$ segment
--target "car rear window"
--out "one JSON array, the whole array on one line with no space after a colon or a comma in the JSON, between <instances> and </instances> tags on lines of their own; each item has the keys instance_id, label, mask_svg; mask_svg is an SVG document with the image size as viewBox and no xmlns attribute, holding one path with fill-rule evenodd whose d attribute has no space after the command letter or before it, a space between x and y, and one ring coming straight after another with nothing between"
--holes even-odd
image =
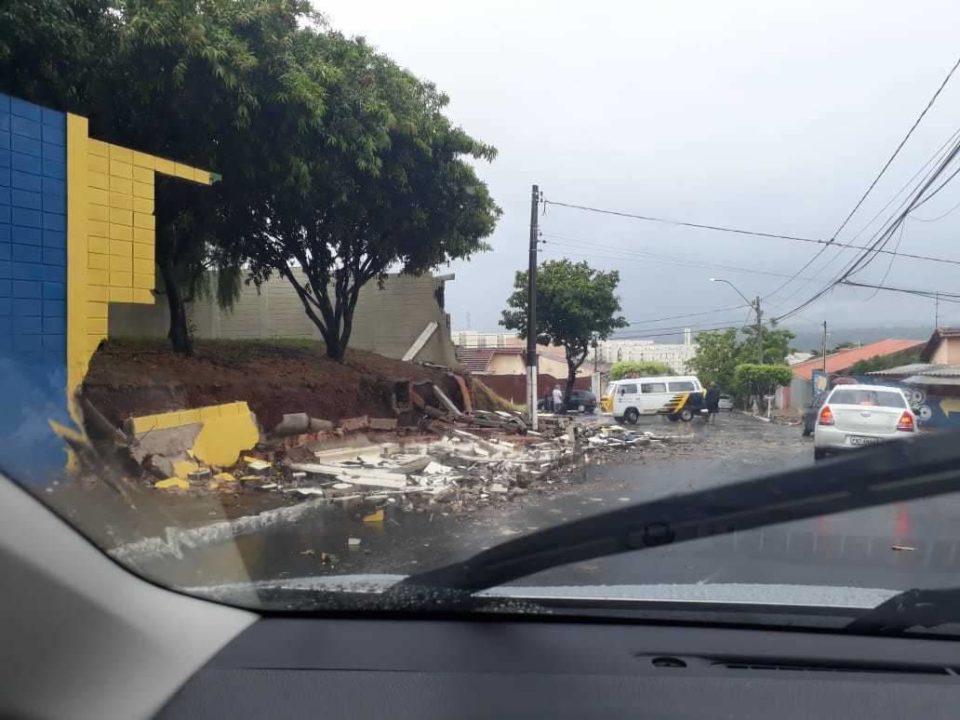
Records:
<instances>
[{"instance_id":1,"label":"car rear window","mask_svg":"<svg viewBox=\"0 0 960 720\"><path fill-rule=\"evenodd\" d=\"M670 382L668 385L671 392L693 391L697 389L692 381L677 381L675 382Z\"/></svg>"},{"instance_id":2,"label":"car rear window","mask_svg":"<svg viewBox=\"0 0 960 720\"><path fill-rule=\"evenodd\" d=\"M830 404L841 404L895 408L905 408L906 404L904 398L899 392L880 390L844 389L837 389L830 399Z\"/></svg>"}]
</instances>

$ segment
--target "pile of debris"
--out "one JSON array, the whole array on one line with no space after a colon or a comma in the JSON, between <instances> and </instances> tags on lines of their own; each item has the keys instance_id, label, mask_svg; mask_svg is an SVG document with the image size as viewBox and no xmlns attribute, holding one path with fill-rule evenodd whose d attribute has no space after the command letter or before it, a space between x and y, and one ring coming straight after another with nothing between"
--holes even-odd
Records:
<instances>
[{"instance_id":1,"label":"pile of debris","mask_svg":"<svg viewBox=\"0 0 960 720\"><path fill-rule=\"evenodd\" d=\"M632 431L618 425L598 425L583 431L587 446L592 449L615 450L624 450L661 444L675 444L688 442L693 439L691 435L663 435L648 431Z\"/></svg>"},{"instance_id":2,"label":"pile of debris","mask_svg":"<svg viewBox=\"0 0 960 720\"><path fill-rule=\"evenodd\" d=\"M305 496L322 496L335 503L380 501L414 511L445 503L455 512L488 502L513 498L526 493L533 484L561 465L576 459L574 443L569 435L539 442L516 444L503 439L486 438L455 428L439 439L402 445L395 443L383 443L363 449L319 450L314 453L314 462L288 462L289 476L276 489Z\"/></svg>"}]
</instances>

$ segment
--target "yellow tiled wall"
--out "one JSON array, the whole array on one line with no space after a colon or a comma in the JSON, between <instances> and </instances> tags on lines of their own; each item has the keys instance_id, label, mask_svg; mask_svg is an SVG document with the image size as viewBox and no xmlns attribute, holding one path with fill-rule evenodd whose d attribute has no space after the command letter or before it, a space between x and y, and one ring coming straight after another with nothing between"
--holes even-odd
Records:
<instances>
[{"instance_id":1,"label":"yellow tiled wall","mask_svg":"<svg viewBox=\"0 0 960 720\"><path fill-rule=\"evenodd\" d=\"M85 374L91 357L108 332L109 304L114 302L150 304L154 302L155 263L154 174L158 172L189 181L209 185L215 178L210 172L89 138L86 118L68 114L68 262L67 321L68 392L71 397Z\"/></svg>"}]
</instances>

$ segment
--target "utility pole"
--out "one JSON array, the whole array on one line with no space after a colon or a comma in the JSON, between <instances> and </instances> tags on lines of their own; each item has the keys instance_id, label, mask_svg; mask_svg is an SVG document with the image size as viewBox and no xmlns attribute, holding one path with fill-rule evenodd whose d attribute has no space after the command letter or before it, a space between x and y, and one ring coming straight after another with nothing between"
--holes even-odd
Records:
<instances>
[{"instance_id":1,"label":"utility pole","mask_svg":"<svg viewBox=\"0 0 960 720\"><path fill-rule=\"evenodd\" d=\"M935 323L934 330L936 331L939 327L939 292L936 292L935 299Z\"/></svg>"},{"instance_id":2,"label":"utility pole","mask_svg":"<svg viewBox=\"0 0 960 720\"><path fill-rule=\"evenodd\" d=\"M753 306L756 313L757 350L758 357L756 362L763 365L764 359L763 332L762 321L761 299L760 296L756 296Z\"/></svg>"},{"instance_id":3,"label":"utility pole","mask_svg":"<svg viewBox=\"0 0 960 720\"><path fill-rule=\"evenodd\" d=\"M826 373L827 365L826 361L827 347L827 322L825 319L823 322L822 347L821 355L822 359L822 370L825 375Z\"/></svg>"},{"instance_id":4,"label":"utility pole","mask_svg":"<svg viewBox=\"0 0 960 720\"><path fill-rule=\"evenodd\" d=\"M527 328L527 402L530 425L535 432L538 428L537 411L538 392L537 388L538 376L537 345L536 292L537 265L538 225L538 210L540 195L538 185L532 185L529 249Z\"/></svg>"}]
</instances>

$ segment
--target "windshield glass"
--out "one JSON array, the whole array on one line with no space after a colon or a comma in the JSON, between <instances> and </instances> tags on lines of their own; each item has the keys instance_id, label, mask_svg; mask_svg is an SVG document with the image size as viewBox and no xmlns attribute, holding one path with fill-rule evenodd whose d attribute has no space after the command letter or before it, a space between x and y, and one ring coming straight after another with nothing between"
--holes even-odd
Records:
<instances>
[{"instance_id":1,"label":"windshield glass","mask_svg":"<svg viewBox=\"0 0 960 720\"><path fill-rule=\"evenodd\" d=\"M840 404L870 406L893 408L907 408L906 402L899 392L887 391L841 389L836 389L830 398L830 404Z\"/></svg>"},{"instance_id":2,"label":"windshield glass","mask_svg":"<svg viewBox=\"0 0 960 720\"><path fill-rule=\"evenodd\" d=\"M350 592L375 590L573 521L764 477L808 470L810 493L843 462L877 476L898 471L895 452L960 428L960 296L956 283L960 150L960 78L953 77L960 6L918 0L922 30L889 7L846 1L784 12L733 3L518 3L488 12L464 3L210 2L5 0L0 39L0 469L125 566L157 583L254 607L284 607L284 591L344 593L336 609L355 607ZM960 497L885 499L876 491L874 505L678 541L676 518L662 517L625 532L632 549L509 578L513 598L610 592L641 605L665 598L687 604L769 602L751 622L776 624L778 603L843 606L841 587L869 606L902 589L960 585ZM699 496L701 520L736 507Z\"/></svg>"}]
</instances>

